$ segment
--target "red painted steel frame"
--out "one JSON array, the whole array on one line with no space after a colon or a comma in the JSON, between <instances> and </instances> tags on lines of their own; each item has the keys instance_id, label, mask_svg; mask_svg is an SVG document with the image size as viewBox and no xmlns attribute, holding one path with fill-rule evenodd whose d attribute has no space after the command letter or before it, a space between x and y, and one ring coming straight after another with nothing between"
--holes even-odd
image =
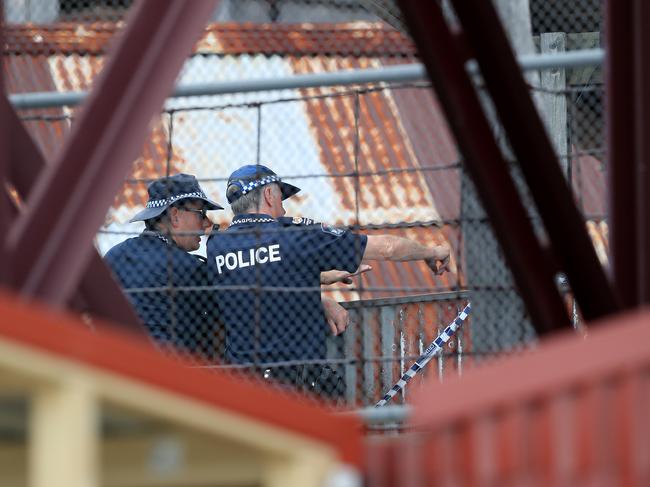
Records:
<instances>
[{"instance_id":1,"label":"red painted steel frame","mask_svg":"<svg viewBox=\"0 0 650 487\"><path fill-rule=\"evenodd\" d=\"M412 395L413 413L409 426L418 433L411 438L410 474L429 474L429 478L419 483L406 476L399 477L404 485L554 485L588 485L647 486L650 481L650 417L647 413L650 403L650 385L647 372L650 366L650 313L647 308L640 312L631 313L604 320L586 339L570 334L550 338L535 350L474 369L462 377L450 378L443 383L432 380ZM450 481L454 477L474 478L474 482ZM397 467L403 466L402 456L391 460Z\"/></svg>"},{"instance_id":2,"label":"red painted steel frame","mask_svg":"<svg viewBox=\"0 0 650 487\"><path fill-rule=\"evenodd\" d=\"M109 320L118 325L137 332L144 331L139 319L128 301L111 275L110 271L96 251L91 254L89 263L82 277L79 289L79 294L76 299L81 298L85 310L99 317ZM35 180L46 166L44 157L12 108L6 97L0 96L0 110L3 120L9 128L11 144L9 157L10 163L9 180L24 201L28 199Z\"/></svg>"},{"instance_id":3,"label":"red painted steel frame","mask_svg":"<svg viewBox=\"0 0 650 487\"><path fill-rule=\"evenodd\" d=\"M637 247L636 260L638 301L640 305L650 303L650 223L648 219L650 215L650 139L647 132L650 127L650 48L650 3L646 0L635 0L633 13L634 55L634 133L634 141L636 170L633 174L632 180L636 182L636 222L637 228L636 243Z\"/></svg>"},{"instance_id":4,"label":"red painted steel frame","mask_svg":"<svg viewBox=\"0 0 650 487\"><path fill-rule=\"evenodd\" d=\"M189 366L154 349L144 338L136 339L107 327L102 331L93 334L83 328L79 320L62 313L52 312L38 304L27 306L11 295L0 293L0 339L84 367L89 367L162 392L175 395L215 409L282 429L290 434L317 441L337 455L339 461L357 467L361 466L362 452L361 423L355 416L335 415L329 410L310 401L300 400L296 395L278 390L266 383L256 383L236 377L226 370L208 370Z\"/></svg>"},{"instance_id":5,"label":"red painted steel frame","mask_svg":"<svg viewBox=\"0 0 650 487\"><path fill-rule=\"evenodd\" d=\"M496 143L491 129L464 65L464 59L438 5L434 2L402 1L401 7L421 55L464 157L465 166L476 183L476 187L502 246L518 287L527 306L536 330L541 334L571 326L568 315L555 283L551 264L535 235L531 224L513 182L508 165Z\"/></svg>"},{"instance_id":6,"label":"red painted steel frame","mask_svg":"<svg viewBox=\"0 0 650 487\"><path fill-rule=\"evenodd\" d=\"M127 22L127 27L103 70L70 135L59 159L40 175L26 206L26 212L18 218L9 235L11 257L15 265L13 277L22 294L41 298L55 304L63 304L77 286L93 252L92 241L129 168L142 146L151 118L159 110L172 88L177 75L205 23L216 7L217 0L192 1L188 0L142 0L135 8L134 14Z\"/></svg>"},{"instance_id":7,"label":"red painted steel frame","mask_svg":"<svg viewBox=\"0 0 650 487\"><path fill-rule=\"evenodd\" d=\"M637 226L635 170L635 124L634 65L633 3L619 0L606 0L605 5L605 42L607 55L605 59L606 116L608 171L610 194L609 217L609 228L612 270L614 285L623 305L628 308L637 306L639 302L637 275Z\"/></svg>"},{"instance_id":8,"label":"red painted steel frame","mask_svg":"<svg viewBox=\"0 0 650 487\"><path fill-rule=\"evenodd\" d=\"M606 275L599 261L586 229L584 219L576 207L572 193L563 175L542 121L536 109L508 39L492 2L483 0L450 0L480 68L484 81L523 173L544 224L561 267L568 277L571 287L585 319L589 321L620 311L620 306Z\"/></svg>"},{"instance_id":9,"label":"red painted steel frame","mask_svg":"<svg viewBox=\"0 0 650 487\"><path fill-rule=\"evenodd\" d=\"M7 259L6 238L11 221L11 202L5 195L4 181L6 181L10 168L10 162L9 153L11 141L9 135L8 125L3 114L0 110L0 180L2 197L0 199L0 263L0 285L7 284L10 275L9 260ZM4 6L4 2L0 0L0 46L4 46ZM2 90L2 97L5 93L4 74L4 66L0 64L0 86Z\"/></svg>"}]
</instances>

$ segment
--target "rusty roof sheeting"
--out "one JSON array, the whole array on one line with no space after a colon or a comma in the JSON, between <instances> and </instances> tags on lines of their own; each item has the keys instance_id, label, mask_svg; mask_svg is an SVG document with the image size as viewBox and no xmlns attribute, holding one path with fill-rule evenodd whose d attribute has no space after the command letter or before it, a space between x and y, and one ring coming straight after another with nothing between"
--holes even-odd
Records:
<instances>
[{"instance_id":1,"label":"rusty roof sheeting","mask_svg":"<svg viewBox=\"0 0 650 487\"><path fill-rule=\"evenodd\" d=\"M578 206L587 218L603 218L607 213L607 200L606 196L607 192L606 173L605 168L601 160L587 153L574 149L573 157L571 159L571 176L574 193L576 196L576 201Z\"/></svg>"},{"instance_id":2,"label":"rusty roof sheeting","mask_svg":"<svg viewBox=\"0 0 650 487\"><path fill-rule=\"evenodd\" d=\"M250 54L254 55L319 56L414 56L416 51L409 38L382 22L351 22L340 24L306 23L296 24L271 23L267 24L214 23L206 25L203 35L197 43L194 50L196 54L237 55ZM5 53L36 55L62 54L99 55L106 54L113 36L121 31L125 24L121 22L114 23L108 22L82 23L68 22L48 25L8 24L5 30Z\"/></svg>"},{"instance_id":3,"label":"rusty roof sheeting","mask_svg":"<svg viewBox=\"0 0 650 487\"><path fill-rule=\"evenodd\" d=\"M404 128L390 89L375 92L309 100L306 104L311 129L319 141L320 156L324 167L332 174L360 174L357 180L356 176L336 178L334 184L341 199L341 223L346 224L356 223L361 224L422 220L439 220L435 202L419 169L420 165L414 152L410 138ZM292 59L293 70L298 73L377 67L378 61L366 58L334 58L315 57ZM312 88L301 91L308 96L340 93L340 88ZM359 145L356 144L357 136L355 127L358 110Z\"/></svg>"},{"instance_id":4,"label":"rusty roof sheeting","mask_svg":"<svg viewBox=\"0 0 650 487\"><path fill-rule=\"evenodd\" d=\"M74 55L40 56L5 56L4 62L8 91L12 93L21 93L33 91L65 91L90 90L93 81L103 66L103 58ZM134 163L132 170L126 179L152 179L166 173L180 172L183 168L183 157L174 151L170 153L167 132L168 116L163 116L152 127L151 134L144 144L141 156ZM48 160L52 159L61 148L65 140L71 121L78 109L44 109L24 111L19 115L27 120L25 124L29 132L37 141L40 148ZM113 208L107 217L106 224L112 223L115 208L125 205L131 208L146 204L146 189L135 190L133 184L125 183L122 190L116 197Z\"/></svg>"}]
</instances>

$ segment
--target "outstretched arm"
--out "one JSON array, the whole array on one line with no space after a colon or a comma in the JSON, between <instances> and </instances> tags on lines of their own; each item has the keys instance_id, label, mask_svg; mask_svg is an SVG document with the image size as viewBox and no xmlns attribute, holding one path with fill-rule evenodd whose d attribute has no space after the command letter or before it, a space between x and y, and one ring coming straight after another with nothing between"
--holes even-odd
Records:
<instances>
[{"instance_id":1,"label":"outstretched arm","mask_svg":"<svg viewBox=\"0 0 650 487\"><path fill-rule=\"evenodd\" d=\"M367 245L363 257L363 261L372 260L380 260L403 261L424 260L434 272L436 274L440 274L449 269L450 248L447 244L437 245L430 247L423 245L416 241L405 238L388 235L369 235Z\"/></svg>"}]
</instances>

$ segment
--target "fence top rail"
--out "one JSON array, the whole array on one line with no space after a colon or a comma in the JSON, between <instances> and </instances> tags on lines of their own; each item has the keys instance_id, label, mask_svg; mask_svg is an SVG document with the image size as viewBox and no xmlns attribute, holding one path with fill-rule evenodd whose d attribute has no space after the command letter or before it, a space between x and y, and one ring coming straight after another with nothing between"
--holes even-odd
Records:
<instances>
[{"instance_id":1,"label":"fence top rail","mask_svg":"<svg viewBox=\"0 0 650 487\"><path fill-rule=\"evenodd\" d=\"M212 82L178 86L170 97L174 98L179 97L221 95L227 94L331 86L342 86L375 83L387 83L425 81L427 77L424 65L415 63L368 69L344 70L336 72L301 74L284 77ZM532 70L575 67L590 65L601 65L604 59L604 51L600 49L587 49L583 50L551 54L538 54L521 56L519 60L522 70ZM10 101L16 109L31 109L73 106L82 102L89 93L82 91L72 92L40 92L13 94L9 96ZM476 63L471 59L467 65L468 70L477 71Z\"/></svg>"},{"instance_id":2,"label":"fence top rail","mask_svg":"<svg viewBox=\"0 0 650 487\"><path fill-rule=\"evenodd\" d=\"M383 298L366 299L344 302L340 304L347 309L352 309L374 307L392 306L404 304L439 301L449 301L468 298L470 294L468 290L451 291L395 297Z\"/></svg>"}]
</instances>

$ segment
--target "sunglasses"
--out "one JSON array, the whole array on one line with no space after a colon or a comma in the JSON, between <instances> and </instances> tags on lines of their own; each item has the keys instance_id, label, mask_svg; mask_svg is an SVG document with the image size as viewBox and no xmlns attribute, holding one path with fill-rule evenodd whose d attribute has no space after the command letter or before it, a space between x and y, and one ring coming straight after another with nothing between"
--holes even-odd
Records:
<instances>
[{"instance_id":1,"label":"sunglasses","mask_svg":"<svg viewBox=\"0 0 650 487\"><path fill-rule=\"evenodd\" d=\"M200 214L202 218L204 220L208 218L207 213L208 210L204 209L206 208L198 209L184 208L181 210L185 211L194 212Z\"/></svg>"}]
</instances>

